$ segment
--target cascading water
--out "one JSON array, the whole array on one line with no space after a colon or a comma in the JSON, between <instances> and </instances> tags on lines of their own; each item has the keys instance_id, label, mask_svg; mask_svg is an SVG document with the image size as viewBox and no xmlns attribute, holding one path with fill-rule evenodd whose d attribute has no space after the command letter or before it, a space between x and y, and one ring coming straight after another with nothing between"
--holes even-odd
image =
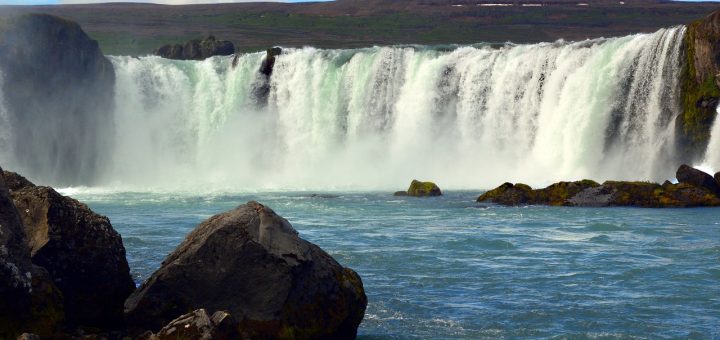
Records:
<instances>
[{"instance_id":1,"label":"cascading water","mask_svg":"<svg viewBox=\"0 0 720 340\"><path fill-rule=\"evenodd\" d=\"M711 131L711 135L710 140L707 147L706 152L702 166L707 172L720 171L720 119L716 119L714 123ZM720 105L716 109L716 110L720 116Z\"/></svg>"},{"instance_id":2,"label":"cascading water","mask_svg":"<svg viewBox=\"0 0 720 340\"><path fill-rule=\"evenodd\" d=\"M175 61L152 57L111 57L116 71L115 141L108 143L110 158L99 171L99 182L134 189L150 188L180 190L349 189L401 189L413 178L433 180L445 188L491 188L504 181L520 181L535 185L580 178L661 180L671 176L676 166L672 123L679 110L677 97L681 44L685 29L681 27L645 34L572 43L563 42L495 47L480 45L443 49L417 46L368 48L353 50L285 49L276 61L266 102L257 98L257 89L265 80L258 71L265 53L241 54L233 67L232 57L217 57L202 61Z\"/></svg>"}]
</instances>

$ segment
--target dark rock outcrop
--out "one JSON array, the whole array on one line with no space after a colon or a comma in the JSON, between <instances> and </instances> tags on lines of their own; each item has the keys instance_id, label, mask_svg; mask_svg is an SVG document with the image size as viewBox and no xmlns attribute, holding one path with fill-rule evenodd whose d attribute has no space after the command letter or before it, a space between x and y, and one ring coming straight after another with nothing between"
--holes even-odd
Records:
<instances>
[{"instance_id":1,"label":"dark rock outcrop","mask_svg":"<svg viewBox=\"0 0 720 340\"><path fill-rule=\"evenodd\" d=\"M1 171L0 175L5 181L6 186L10 192L16 191L28 187L34 187L35 185L31 182L21 175L14 172L8 171Z\"/></svg>"},{"instance_id":2,"label":"dark rock outcrop","mask_svg":"<svg viewBox=\"0 0 720 340\"><path fill-rule=\"evenodd\" d=\"M13 338L22 333L23 321L30 317L31 307L31 295L32 267L29 250L26 244L22 225L3 178L0 178L0 338Z\"/></svg>"},{"instance_id":3,"label":"dark rock outcrop","mask_svg":"<svg viewBox=\"0 0 720 340\"><path fill-rule=\"evenodd\" d=\"M62 301L62 295L52 281L44 268L32 264L24 229L20 218L5 183L4 176L0 176L0 338L13 339L25 331L31 330L35 333L46 336L55 334L64 317Z\"/></svg>"},{"instance_id":4,"label":"dark rock outcrop","mask_svg":"<svg viewBox=\"0 0 720 340\"><path fill-rule=\"evenodd\" d=\"M420 197L437 196L441 196L442 194L441 190L435 183L431 182L422 182L417 180L413 180L410 185L407 191L408 196Z\"/></svg>"},{"instance_id":5,"label":"dark rock outcrop","mask_svg":"<svg viewBox=\"0 0 720 340\"><path fill-rule=\"evenodd\" d=\"M709 140L711 127L716 115L716 109L720 95L720 11L715 11L706 17L687 25L687 29L684 43L684 66L681 80L682 92L682 114L676 119L676 125L681 146L690 157L685 161L692 161L701 156Z\"/></svg>"},{"instance_id":6,"label":"dark rock outcrop","mask_svg":"<svg viewBox=\"0 0 720 340\"><path fill-rule=\"evenodd\" d=\"M14 163L31 175L58 185L92 184L98 166L102 163L108 140L107 135L113 133L112 118L115 77L113 66L100 50L96 41L89 38L77 23L53 16L42 14L28 14L3 21L0 30L0 83L8 116L6 124L13 126L9 142L12 146Z\"/></svg>"},{"instance_id":7,"label":"dark rock outcrop","mask_svg":"<svg viewBox=\"0 0 720 340\"><path fill-rule=\"evenodd\" d=\"M165 340L188 339L202 340L221 339L239 339L240 335L237 321L228 313L223 311L219 311L210 316L205 309L200 309L181 316L174 320L164 327L156 334L146 334L140 337L140 339L155 340Z\"/></svg>"},{"instance_id":8,"label":"dark rock outcrop","mask_svg":"<svg viewBox=\"0 0 720 340\"><path fill-rule=\"evenodd\" d=\"M407 191L397 191L392 195L395 196L408 196L408 195Z\"/></svg>"},{"instance_id":9,"label":"dark rock outcrop","mask_svg":"<svg viewBox=\"0 0 720 340\"><path fill-rule=\"evenodd\" d=\"M218 40L213 36L209 36L203 39L197 39L191 40L183 44L165 45L155 50L154 54L167 59L184 60L203 60L215 56L222 56L231 55L235 52L235 48L232 42L224 40Z\"/></svg>"},{"instance_id":10,"label":"dark rock outcrop","mask_svg":"<svg viewBox=\"0 0 720 340\"><path fill-rule=\"evenodd\" d=\"M278 56L282 53L282 49L279 47L274 47L266 50L266 55L258 71L258 77L253 85L253 94L259 107L267 104L267 102L271 87L270 83L270 79L273 72L277 56Z\"/></svg>"},{"instance_id":11,"label":"dark rock outcrop","mask_svg":"<svg viewBox=\"0 0 720 340\"><path fill-rule=\"evenodd\" d=\"M720 194L720 186L712 176L702 171L693 168L687 165L683 164L679 168L676 173L676 177L679 183L686 183L690 185L698 187L705 188L712 192L716 194Z\"/></svg>"},{"instance_id":12,"label":"dark rock outcrop","mask_svg":"<svg viewBox=\"0 0 720 340\"><path fill-rule=\"evenodd\" d=\"M586 189L596 187L600 184L590 180L583 180L574 182L559 182L551 185L543 189L533 190L530 186L520 183L515 184L505 183L500 186L481 195L477 200L478 202L489 201L500 204L505 205L538 204L560 206L573 204L567 200Z\"/></svg>"},{"instance_id":13,"label":"dark rock outcrop","mask_svg":"<svg viewBox=\"0 0 720 340\"><path fill-rule=\"evenodd\" d=\"M490 202L511 206L528 204L537 205L568 206L585 206L592 207L617 206L656 207L654 208L672 207L720 206L720 199L712 189L712 184L707 182L708 178L715 182L709 175L695 169L688 170L684 166L677 170L679 174L690 174L690 180L675 184L666 181L662 186L656 183L642 182L606 181L602 185L590 180L586 180L574 182L560 182L543 189L534 190L527 185L506 183L481 195L477 202Z\"/></svg>"},{"instance_id":14,"label":"dark rock outcrop","mask_svg":"<svg viewBox=\"0 0 720 340\"><path fill-rule=\"evenodd\" d=\"M279 47L274 47L266 50L266 56L261 65L259 72L269 78L272 74L277 56L278 56L282 53L282 49Z\"/></svg>"},{"instance_id":15,"label":"dark rock outcrop","mask_svg":"<svg viewBox=\"0 0 720 340\"><path fill-rule=\"evenodd\" d=\"M121 237L112 227L108 218L94 213L86 205L68 197L64 197L51 188L33 185L17 174L5 172L3 177L10 178L12 183L24 183L23 186L11 193L14 204L22 220L32 263L45 269L52 280L62 293L65 316L64 324L71 329L81 326L105 329L121 329L123 325L123 302L135 287L130 274ZM51 290L45 289L51 297L55 295Z\"/></svg>"},{"instance_id":16,"label":"dark rock outcrop","mask_svg":"<svg viewBox=\"0 0 720 340\"><path fill-rule=\"evenodd\" d=\"M367 302L360 277L352 269L344 268L317 246L300 238L289 223L270 209L256 202L250 202L230 211L214 216L200 224L164 262L161 267L126 300L126 319L131 332L156 331L178 316L197 309L229 311L237 320L244 338L351 338L355 336L357 328L363 317Z\"/></svg>"}]
</instances>

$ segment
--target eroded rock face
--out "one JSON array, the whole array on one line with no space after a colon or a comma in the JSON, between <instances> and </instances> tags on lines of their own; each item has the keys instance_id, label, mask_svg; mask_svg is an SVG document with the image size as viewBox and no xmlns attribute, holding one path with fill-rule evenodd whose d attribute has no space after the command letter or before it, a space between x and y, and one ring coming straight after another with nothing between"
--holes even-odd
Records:
<instances>
[{"instance_id":1,"label":"eroded rock face","mask_svg":"<svg viewBox=\"0 0 720 340\"><path fill-rule=\"evenodd\" d=\"M0 338L13 338L18 336L21 332L22 321L30 316L31 301L32 267L29 250L26 244L22 225L7 188L4 179L0 176Z\"/></svg>"},{"instance_id":2,"label":"eroded rock face","mask_svg":"<svg viewBox=\"0 0 720 340\"><path fill-rule=\"evenodd\" d=\"M0 27L0 84L8 117L8 124L12 125L11 141L14 163L28 174L57 185L72 185L92 183L108 142L107 135L113 133L112 114L114 107L114 93L115 77L113 65L104 57L95 40L90 39L77 23L54 16L42 14L28 14L4 21Z\"/></svg>"},{"instance_id":3,"label":"eroded rock face","mask_svg":"<svg viewBox=\"0 0 720 340\"><path fill-rule=\"evenodd\" d=\"M682 78L682 114L678 116L676 123L682 148L689 157L688 162L702 155L709 140L711 127L716 115L716 109L720 96L720 11L715 11L706 17L687 25L684 44L684 64Z\"/></svg>"},{"instance_id":4,"label":"eroded rock face","mask_svg":"<svg viewBox=\"0 0 720 340\"><path fill-rule=\"evenodd\" d=\"M158 330L172 320L183 314L200 308L227 311L235 317L244 337L255 338L353 338L363 317L367 302L360 277L353 271L340 265L319 247L300 238L289 223L270 209L256 202L250 202L230 211L214 216L200 224L164 262L161 267L125 302L126 319L131 331Z\"/></svg>"},{"instance_id":5,"label":"eroded rock face","mask_svg":"<svg viewBox=\"0 0 720 340\"><path fill-rule=\"evenodd\" d=\"M204 39L197 39L189 41L184 44L165 45L155 50L154 54L167 59L184 60L203 60L213 56L224 55L231 55L235 52L235 48L232 42L223 40L218 40L213 36L209 36Z\"/></svg>"},{"instance_id":6,"label":"eroded rock face","mask_svg":"<svg viewBox=\"0 0 720 340\"><path fill-rule=\"evenodd\" d=\"M86 205L68 197L64 197L51 188L24 184L22 188L12 191L12 198L23 224L32 263L45 269L54 283L61 291L65 314L65 325L71 329L78 326L96 327L102 329L119 329L123 327L123 305L125 298L136 288L130 276L124 248L120 235L113 229L108 218L94 213ZM9 178L23 178L12 173Z\"/></svg>"}]
</instances>

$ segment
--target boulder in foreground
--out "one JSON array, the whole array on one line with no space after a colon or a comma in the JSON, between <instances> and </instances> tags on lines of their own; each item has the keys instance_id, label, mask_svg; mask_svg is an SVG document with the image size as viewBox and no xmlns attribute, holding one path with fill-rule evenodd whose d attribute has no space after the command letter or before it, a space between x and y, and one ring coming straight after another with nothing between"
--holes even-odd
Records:
<instances>
[{"instance_id":1,"label":"boulder in foreground","mask_svg":"<svg viewBox=\"0 0 720 340\"><path fill-rule=\"evenodd\" d=\"M256 202L249 202L230 211L214 216L200 224L163 263L160 269L127 299L125 306L126 320L131 332L136 334L148 330L155 332L180 315L202 308L212 311L226 311L236 319L242 337L253 338L353 338L364 315L367 302L360 276L350 269L344 268L319 247L302 239L289 223L270 209Z\"/></svg>"},{"instance_id":2,"label":"boulder in foreground","mask_svg":"<svg viewBox=\"0 0 720 340\"><path fill-rule=\"evenodd\" d=\"M667 182L662 185L648 182L606 181L602 185L590 180L586 180L574 182L560 182L543 189L534 190L525 184L516 184L506 183L479 196L477 202L490 202L511 206L528 204L537 205L602 207L607 206L629 206L658 208L673 207L720 206L720 200L714 188L718 186L713 177L699 170L683 165L678 170L678 178L681 183L674 184Z\"/></svg>"},{"instance_id":3,"label":"boulder in foreground","mask_svg":"<svg viewBox=\"0 0 720 340\"><path fill-rule=\"evenodd\" d=\"M189 339L201 340L222 339L236 339L240 338L237 326L237 322L228 312L219 311L210 316L205 309L199 309L183 315L172 321L164 327L156 334L150 332L139 336L139 339L148 340L166 340Z\"/></svg>"},{"instance_id":4,"label":"boulder in foreground","mask_svg":"<svg viewBox=\"0 0 720 340\"><path fill-rule=\"evenodd\" d=\"M50 187L36 186L21 176L11 172L3 172L3 176L15 187L11 195L24 227L24 232L32 263L43 268L48 276L62 293L62 301L65 313L65 326L70 329L82 326L94 328L118 330L123 328L123 302L136 287L130 275L121 237L112 227L108 218L94 213L84 204L74 199L60 195ZM52 297L54 293L49 285L43 290Z\"/></svg>"}]
</instances>

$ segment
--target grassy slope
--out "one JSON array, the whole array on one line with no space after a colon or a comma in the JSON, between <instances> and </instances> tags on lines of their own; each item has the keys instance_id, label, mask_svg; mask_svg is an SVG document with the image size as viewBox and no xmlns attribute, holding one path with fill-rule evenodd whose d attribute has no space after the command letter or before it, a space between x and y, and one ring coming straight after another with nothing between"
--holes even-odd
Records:
<instances>
[{"instance_id":1,"label":"grassy slope","mask_svg":"<svg viewBox=\"0 0 720 340\"><path fill-rule=\"evenodd\" d=\"M562 38L572 40L654 31L658 28L688 23L720 7L711 3L676 3L663 1L627 0L625 5L619 5L617 1L589 1L592 6L577 6L575 1L543 1L547 6L536 8L516 6L510 7L482 7L476 5L484 1L408 0L371 0L361 1L345 0L331 3L286 4L269 3L177 6L137 4L70 5L58 6L0 6L0 17L25 12L48 12L78 21L89 34L100 42L101 47L106 54L146 54L162 44L178 42L211 34L219 38L233 41L240 51L258 51L272 45L293 46L309 45L326 48L342 48L411 43L424 44L464 44L482 42L530 42L551 41Z\"/></svg>"}]
</instances>

